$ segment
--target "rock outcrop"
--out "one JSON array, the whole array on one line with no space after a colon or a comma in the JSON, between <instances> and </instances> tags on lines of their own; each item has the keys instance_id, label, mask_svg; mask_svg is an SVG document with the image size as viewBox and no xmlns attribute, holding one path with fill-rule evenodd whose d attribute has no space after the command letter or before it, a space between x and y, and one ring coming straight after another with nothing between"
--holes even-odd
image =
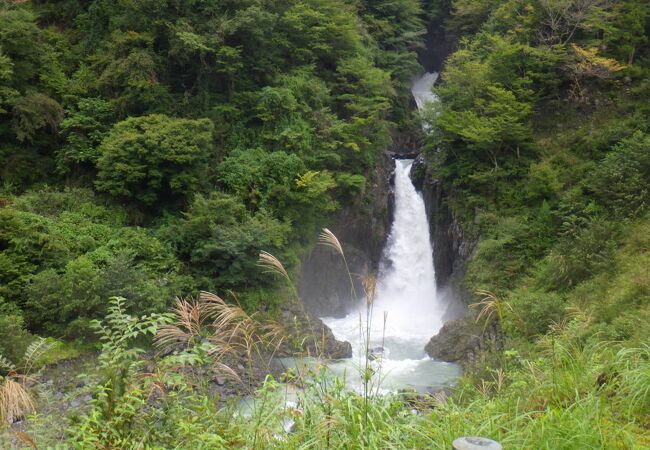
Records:
<instances>
[{"instance_id":1,"label":"rock outcrop","mask_svg":"<svg viewBox=\"0 0 650 450\"><path fill-rule=\"evenodd\" d=\"M283 344L276 352L276 356L289 356L304 355L315 356L327 359L337 359L348 358L352 356L352 348L350 342L337 340L331 330L319 318L308 312L299 303L295 302L282 311L281 321L287 335Z\"/></svg>"},{"instance_id":2,"label":"rock outcrop","mask_svg":"<svg viewBox=\"0 0 650 450\"><path fill-rule=\"evenodd\" d=\"M367 194L342 208L330 228L342 244L355 285L356 292L361 293L363 289L357 275L376 271L389 232L393 205L393 194L391 184L391 179L394 169L390 156L387 152L376 166L372 175L372 185L367 186ZM351 308L357 299L352 299L349 277L341 257L330 249L317 245L302 262L298 290L308 312L316 316L328 316L343 317Z\"/></svg>"},{"instance_id":3,"label":"rock outcrop","mask_svg":"<svg viewBox=\"0 0 650 450\"><path fill-rule=\"evenodd\" d=\"M437 335L433 336L425 347L425 351L430 357L442 361L459 363L465 365L474 363L482 352L490 350L503 350L503 337L497 321L493 321L486 327L475 323L472 319L465 318L447 321Z\"/></svg>"},{"instance_id":4,"label":"rock outcrop","mask_svg":"<svg viewBox=\"0 0 650 450\"><path fill-rule=\"evenodd\" d=\"M440 19L433 21L427 25L427 33L425 37L425 46L419 51L418 60L427 72L441 72L445 60L449 54L451 54L458 41L458 36L448 32Z\"/></svg>"}]
</instances>

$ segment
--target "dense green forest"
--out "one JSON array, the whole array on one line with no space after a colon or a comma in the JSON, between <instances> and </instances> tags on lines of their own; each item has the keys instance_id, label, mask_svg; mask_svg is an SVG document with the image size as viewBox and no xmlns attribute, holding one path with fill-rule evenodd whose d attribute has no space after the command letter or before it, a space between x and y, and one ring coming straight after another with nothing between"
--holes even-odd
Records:
<instances>
[{"instance_id":1,"label":"dense green forest","mask_svg":"<svg viewBox=\"0 0 650 450\"><path fill-rule=\"evenodd\" d=\"M140 312L162 311L176 295L235 289L248 310L273 305L273 282L255 267L260 248L272 252L292 267L326 221L343 203L362 202L369 172L390 141L389 131L409 117L409 78L420 69L415 52L421 44L423 18L417 2L285 1L237 1L225 2L110 2L2 2L0 41L0 151L3 207L0 211L0 289L1 353L10 353L19 346L21 323L30 331L65 338L90 337L89 321L103 316L110 295L127 296Z\"/></svg>"},{"instance_id":2,"label":"dense green forest","mask_svg":"<svg viewBox=\"0 0 650 450\"><path fill-rule=\"evenodd\" d=\"M448 25L472 36L461 39L458 50L447 59L441 86L435 89L441 100L429 115L433 132L426 151L448 188L451 207L468 233L479 236L479 244L470 261L465 283L471 292L487 291L494 302L500 303L504 324L512 336L532 339L548 331L550 326L564 326L576 314L587 314L602 338L644 343L650 335L647 318L649 310L648 209L650 201L650 55L647 1L533 2L488 2L456 1Z\"/></svg>"},{"instance_id":3,"label":"dense green forest","mask_svg":"<svg viewBox=\"0 0 650 450\"><path fill-rule=\"evenodd\" d=\"M0 417L4 423L33 408L28 397L9 405L10 389L40 354L46 362L101 349L91 407L52 428L52 416L36 415L28 432L0 440L28 447L56 444L63 427L66 441L78 448L449 448L454 437L480 434L500 440L508 448L650 448L650 4L645 0L111 0L0 1L0 384ZM429 176L441 180L446 202L468 241L476 242L463 283L481 323L496 322L507 340L503 351L488 352L468 370L449 400L433 399L413 415L413 405L399 396L359 396L321 374L306 382L302 407L288 412L273 401L284 389L270 379L257 394L262 404L249 419L210 400L197 368L220 362L204 339L188 339L186 351L146 362L135 346L149 348L152 335L182 318L168 314L175 297L232 291L243 309L238 313L250 344L291 295L281 279L258 268L259 250L269 251L287 266L286 277L293 279L302 258L342 206L366 208L376 166L399 132L421 139ZM424 48L426 29L442 29L457 42L434 90L440 100L419 117L414 112L409 88L413 76L423 71L417 53ZM294 432L280 435L288 414L295 422ZM217 316L227 325L225 303ZM422 133L419 118L428 123L429 134Z\"/></svg>"}]
</instances>

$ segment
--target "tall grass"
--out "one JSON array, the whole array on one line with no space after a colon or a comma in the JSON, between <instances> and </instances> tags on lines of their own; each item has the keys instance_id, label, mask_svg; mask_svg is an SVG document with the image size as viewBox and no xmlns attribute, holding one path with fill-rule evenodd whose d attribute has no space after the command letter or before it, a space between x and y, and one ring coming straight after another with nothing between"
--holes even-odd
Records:
<instances>
[{"instance_id":1,"label":"tall grass","mask_svg":"<svg viewBox=\"0 0 650 450\"><path fill-rule=\"evenodd\" d=\"M647 409L647 396L643 374L648 364L648 348L641 348L615 351L616 344L579 346L572 342L573 338L563 332L556 335L557 359L554 364L545 358L530 360L518 357L511 368L503 373L500 388L497 381L491 389L485 389L466 378L451 398L439 401L432 407L415 411L398 396L364 396L346 389L343 382L320 373L307 382L291 407L285 407L283 387L270 378L256 394L257 402L252 415L246 418L233 406L219 410L203 397L182 390L175 397L170 395L164 404L153 409L144 407L140 409L137 428L121 442L121 448L207 448L358 449L414 448L448 449L455 438L462 435L483 435L497 440L509 449L648 449L647 424L643 407ZM598 383L598 374L609 368L614 376L602 385ZM563 392L567 397L553 397L552 392ZM287 432L289 420L293 424ZM553 386L559 380L561 387Z\"/></svg>"},{"instance_id":2,"label":"tall grass","mask_svg":"<svg viewBox=\"0 0 650 450\"><path fill-rule=\"evenodd\" d=\"M168 352L177 349L192 350L203 346L214 369L231 378L241 381L235 370L233 370L225 361L238 361L241 355L245 355L252 376L252 366L254 358L265 364L270 372L270 360L286 338L286 332L279 323L268 320L259 320L255 314L248 314L238 303L233 295L234 303L228 303L218 296L208 292L201 292L198 298L177 299L173 310L174 320L170 323L162 325L154 338L154 344Z\"/></svg>"},{"instance_id":3,"label":"tall grass","mask_svg":"<svg viewBox=\"0 0 650 450\"><path fill-rule=\"evenodd\" d=\"M372 433L371 419L372 399L379 390L381 379L381 361L379 361L379 370L375 370L371 363L371 334L373 319L373 308L377 284L376 276L368 274L358 275L364 290L365 308L359 317L359 330L363 351L360 355L359 373L362 385L362 406L354 411L352 424L359 418L361 429L365 430L362 436L357 436L363 443L369 440ZM332 438L332 432L338 421L332 416L333 408L329 403L331 396L329 389L333 386L337 386L342 390L340 383L328 384L328 377L325 370L319 372L303 373L298 374L302 385L319 386L314 392L321 394L316 397L323 408L324 415L316 426L327 429L325 442L328 449ZM343 261L350 286L350 295L353 302L358 298L354 278L349 266L343 247L335 234L325 227L319 235L318 243L334 251ZM266 252L261 252L258 264L268 272L274 273L286 280L293 291L299 303L303 305L288 273L280 261L272 255ZM384 315L384 329L386 320ZM305 379L311 377L311 381Z\"/></svg>"},{"instance_id":4,"label":"tall grass","mask_svg":"<svg viewBox=\"0 0 650 450\"><path fill-rule=\"evenodd\" d=\"M38 338L31 342L16 365L0 354L0 427L7 423L11 424L16 420L22 418L35 411L36 403L34 396L27 385L37 385L37 380L32 375L37 365L43 356L53 346L45 338Z\"/></svg>"},{"instance_id":5,"label":"tall grass","mask_svg":"<svg viewBox=\"0 0 650 450\"><path fill-rule=\"evenodd\" d=\"M644 449L650 444L647 433L649 404L650 347L620 348L620 344L586 337L591 325L589 316L577 312L571 321L558 325L537 343L537 358L528 359L511 352L509 364L504 368L493 370L492 380L463 379L451 398L438 399L417 411L397 395L375 396L346 390L344 383L324 376L315 376L297 398L299 414L292 414L282 409L269 410L264 424L277 433L269 435L265 445L286 448L419 448L448 449L455 438L464 435L482 435L501 441L505 448L522 449ZM282 432L281 423L288 417L296 422L290 434Z\"/></svg>"},{"instance_id":6,"label":"tall grass","mask_svg":"<svg viewBox=\"0 0 650 450\"><path fill-rule=\"evenodd\" d=\"M307 322L308 332L316 354L311 356L321 357L323 353L323 336L320 340L310 316L304 308L304 304L301 299L296 286L292 280L284 266L275 256L268 252L262 251L259 256L258 262L258 266L262 268L265 272L277 275L283 279L294 295L293 301L297 304L303 319ZM298 317L294 318L294 334L300 331ZM311 352L310 346L307 344L307 353Z\"/></svg>"},{"instance_id":7,"label":"tall grass","mask_svg":"<svg viewBox=\"0 0 650 450\"><path fill-rule=\"evenodd\" d=\"M318 240L319 244L323 245L332 249L339 255L344 263L346 273L349 279L351 297L352 301L357 299L357 293L351 270L350 269L348 263L343 247L338 239L333 232L331 232L328 228L324 228L321 232Z\"/></svg>"},{"instance_id":8,"label":"tall grass","mask_svg":"<svg viewBox=\"0 0 650 450\"><path fill-rule=\"evenodd\" d=\"M4 379L0 387L0 418L3 423L11 423L16 419L23 417L35 410L35 402L32 396L27 390L23 384L16 381L17 377L12 377Z\"/></svg>"}]
</instances>

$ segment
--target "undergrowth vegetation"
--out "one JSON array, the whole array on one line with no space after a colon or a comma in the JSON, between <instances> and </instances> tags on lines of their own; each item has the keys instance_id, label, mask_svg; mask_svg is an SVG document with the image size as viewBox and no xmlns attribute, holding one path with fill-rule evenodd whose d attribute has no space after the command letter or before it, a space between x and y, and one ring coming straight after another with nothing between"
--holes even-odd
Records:
<instances>
[{"instance_id":1,"label":"undergrowth vegetation","mask_svg":"<svg viewBox=\"0 0 650 450\"><path fill-rule=\"evenodd\" d=\"M510 448L586 449L613 448L645 448L650 444L646 432L650 408L650 347L646 344L625 348L590 333L595 318L577 313L565 325L556 327L537 343L538 356L531 360L513 351L504 352L501 368L492 370L479 384L466 379L459 385L451 398L441 395L427 399L395 394L366 396L347 390L342 380L332 377L324 367L300 374L301 390L297 392L269 377L254 394L252 407L246 408L237 402L219 407L196 372L207 364L223 371L223 344L206 333L207 340L200 340L200 333L179 332L179 327L192 321L183 311L197 310L178 306L175 320L168 316L134 318L124 313L122 299L114 299L106 322L97 324L103 344L100 366L105 381L96 386L90 412L71 423L66 441L76 448L290 448L449 448L452 440L461 435L478 434L495 438ZM147 363L133 344L156 333L163 344L181 343L172 354ZM221 319L233 327L249 319L205 293L203 302L217 305Z\"/></svg>"},{"instance_id":2,"label":"undergrowth vegetation","mask_svg":"<svg viewBox=\"0 0 650 450\"><path fill-rule=\"evenodd\" d=\"M446 20L449 27L462 33L458 50L449 57L436 92L441 100L425 116L433 130L427 141L427 156L433 173L442 180L451 212L461 224L465 238L475 242L463 283L479 321L497 322L505 334L504 352L488 352L472 365L467 378L479 392L461 394L461 405L487 411L484 428L513 448L647 448L648 412L649 273L650 151L648 94L650 10L647 2L629 1L612 2L490 1L453 1Z\"/></svg>"},{"instance_id":3,"label":"undergrowth vegetation","mask_svg":"<svg viewBox=\"0 0 650 450\"><path fill-rule=\"evenodd\" d=\"M89 2L0 0L0 447L136 449L149 448L447 448L460 435L483 435L514 449L650 449L650 4L645 0L279 0ZM503 350L481 353L452 391L424 397L403 393L379 395L369 363L359 369L363 392L350 391L319 364L309 370L272 375L271 359L278 353L323 357L325 336L302 310L294 282L301 255L315 243L317 231L343 207L367 211L381 155L400 131L420 131L411 111L409 82L422 69L417 58L428 23L456 41L434 90L440 100L421 115L430 133L422 137L427 165L466 244L474 243L463 282L476 321L504 333ZM54 395L37 374L43 364L94 350L88 403L77 409L39 412L38 403ZM353 290L355 285L340 241L326 229L319 239L343 258ZM250 396L249 408L213 386L228 383ZM367 323L371 322L374 278L365 278Z\"/></svg>"}]
</instances>

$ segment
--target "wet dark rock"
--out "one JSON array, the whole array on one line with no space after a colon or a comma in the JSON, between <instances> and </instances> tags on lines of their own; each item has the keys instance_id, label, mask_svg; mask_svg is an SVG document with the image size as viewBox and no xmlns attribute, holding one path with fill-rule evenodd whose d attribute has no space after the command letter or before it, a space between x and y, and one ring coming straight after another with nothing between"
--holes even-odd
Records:
<instances>
[{"instance_id":1,"label":"wet dark rock","mask_svg":"<svg viewBox=\"0 0 650 450\"><path fill-rule=\"evenodd\" d=\"M443 24L443 18L438 18L431 21L427 24L427 32L425 36L425 44L418 52L418 60L427 72L441 72L446 57L454 50L459 38L454 34L449 32Z\"/></svg>"},{"instance_id":2,"label":"wet dark rock","mask_svg":"<svg viewBox=\"0 0 650 450\"><path fill-rule=\"evenodd\" d=\"M422 190L427 173L427 165L423 155L419 154L415 159L411 167L410 176L413 183L417 190Z\"/></svg>"},{"instance_id":3,"label":"wet dark rock","mask_svg":"<svg viewBox=\"0 0 650 450\"><path fill-rule=\"evenodd\" d=\"M301 305L295 303L284 309L281 316L283 324L287 334L284 344L274 353L279 357L302 355L318 356L326 359L340 359L352 357L352 348L350 343L346 341L338 341L330 329L318 318L306 311Z\"/></svg>"},{"instance_id":4,"label":"wet dark rock","mask_svg":"<svg viewBox=\"0 0 650 450\"><path fill-rule=\"evenodd\" d=\"M372 361L375 360L380 360L384 355L385 351L384 347L378 346L370 349L369 352L368 359Z\"/></svg>"},{"instance_id":5,"label":"wet dark rock","mask_svg":"<svg viewBox=\"0 0 650 450\"><path fill-rule=\"evenodd\" d=\"M324 356L330 359L337 359L352 358L352 348L350 343L346 341L339 341L335 340L329 344L331 345L325 347L325 351Z\"/></svg>"},{"instance_id":6,"label":"wet dark rock","mask_svg":"<svg viewBox=\"0 0 650 450\"><path fill-rule=\"evenodd\" d=\"M392 212L392 196L391 179L395 166L387 152L382 159L366 177L372 184L366 186L367 194L346 203L331 224L324 224L337 236L343 247L351 274L365 274L373 272L377 269L390 227ZM329 316L342 317L357 305L358 298L353 298L350 280L342 258L330 248L318 245L302 260L298 286L298 290L307 311L317 317ZM359 295L364 291L358 277L353 276L356 291Z\"/></svg>"},{"instance_id":7,"label":"wet dark rock","mask_svg":"<svg viewBox=\"0 0 650 450\"><path fill-rule=\"evenodd\" d=\"M394 159L400 160L403 159L415 159L420 155L420 151L418 150L404 150L406 151L394 152L390 152L390 156Z\"/></svg>"},{"instance_id":8,"label":"wet dark rock","mask_svg":"<svg viewBox=\"0 0 650 450\"><path fill-rule=\"evenodd\" d=\"M312 319L316 340L321 342L315 342L308 338L307 340L308 352L313 355L318 355L320 350L320 356L327 359L342 359L352 357L352 347L350 343L346 341L340 341L336 339L329 327L328 327L319 319Z\"/></svg>"},{"instance_id":9,"label":"wet dark rock","mask_svg":"<svg viewBox=\"0 0 650 450\"><path fill-rule=\"evenodd\" d=\"M473 319L467 318L447 321L437 335L433 336L425 347L426 353L431 357L440 361L460 363L464 365L475 363L481 352L489 350L501 350L503 346L503 337L497 321L493 321L490 325L484 328L483 325L476 324Z\"/></svg>"}]
</instances>

